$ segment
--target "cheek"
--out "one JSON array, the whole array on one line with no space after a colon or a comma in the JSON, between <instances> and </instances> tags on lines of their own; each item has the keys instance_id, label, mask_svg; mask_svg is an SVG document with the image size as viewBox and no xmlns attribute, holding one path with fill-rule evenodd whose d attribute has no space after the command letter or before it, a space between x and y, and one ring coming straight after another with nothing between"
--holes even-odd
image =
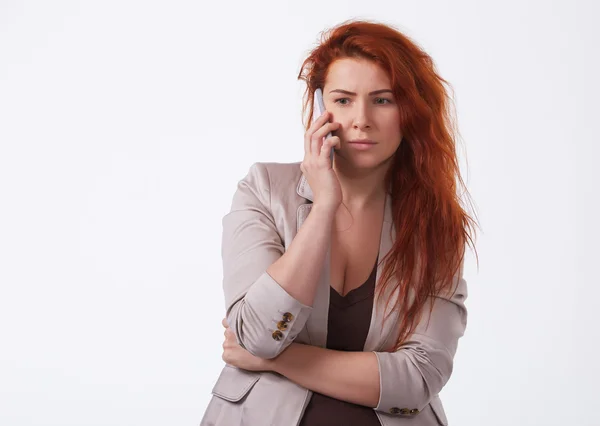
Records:
<instances>
[{"instance_id":1,"label":"cheek","mask_svg":"<svg viewBox=\"0 0 600 426\"><path fill-rule=\"evenodd\" d=\"M398 111L393 111L395 112L391 113L387 120L387 127L390 133L400 134L401 133L400 126L400 116Z\"/></svg>"},{"instance_id":2,"label":"cheek","mask_svg":"<svg viewBox=\"0 0 600 426\"><path fill-rule=\"evenodd\" d=\"M389 140L396 141L397 139L398 143L402 137L402 133L399 127L400 126L396 124L388 126L385 130L385 134L386 136Z\"/></svg>"}]
</instances>

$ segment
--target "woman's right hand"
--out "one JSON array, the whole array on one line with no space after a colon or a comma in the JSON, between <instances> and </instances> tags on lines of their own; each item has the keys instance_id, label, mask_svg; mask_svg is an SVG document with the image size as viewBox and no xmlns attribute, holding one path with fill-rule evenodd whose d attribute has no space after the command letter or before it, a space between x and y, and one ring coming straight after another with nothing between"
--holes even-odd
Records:
<instances>
[{"instance_id":1,"label":"woman's right hand","mask_svg":"<svg viewBox=\"0 0 600 426\"><path fill-rule=\"evenodd\" d=\"M313 193L314 198L313 203L320 206L336 211L342 201L342 193L340 184L336 174L331 165L330 152L332 147L339 147L340 141L339 136L332 136L323 140L328 133L334 131L339 128L340 124L336 122L332 123L328 122L330 115L326 110L325 113L316 120L312 124L305 134L304 141L305 155L300 167L308 182Z\"/></svg>"}]
</instances>

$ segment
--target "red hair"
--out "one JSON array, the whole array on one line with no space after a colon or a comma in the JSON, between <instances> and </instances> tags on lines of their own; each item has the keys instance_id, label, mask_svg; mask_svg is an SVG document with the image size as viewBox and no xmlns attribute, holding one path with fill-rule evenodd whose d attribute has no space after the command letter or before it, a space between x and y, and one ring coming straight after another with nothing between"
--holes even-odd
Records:
<instances>
[{"instance_id":1,"label":"red hair","mask_svg":"<svg viewBox=\"0 0 600 426\"><path fill-rule=\"evenodd\" d=\"M400 333L392 351L396 351L414 330L429 298L441 293L454 294L453 283L458 284L457 275L462 270L467 242L473 249L474 220L463 210L457 190L457 182L469 195L460 173L456 151L455 137L458 133L455 123L451 99L443 86L449 83L438 75L431 57L408 37L389 25L363 20L345 22L324 34L319 44L303 62L298 78L307 84L302 112L304 117L309 108L308 120L303 123L307 131L313 116L313 99L316 88L323 88L329 67L334 61L345 58L367 59L379 65L389 76L400 114L400 124L403 140L395 154L387 174L385 183L392 196L392 212L396 235L394 245L386 257L381 279L383 284L377 286L378 298L386 292L399 294L393 307L400 315ZM398 280L390 292L386 289L390 284L392 275ZM431 302L429 313L434 309Z\"/></svg>"}]
</instances>

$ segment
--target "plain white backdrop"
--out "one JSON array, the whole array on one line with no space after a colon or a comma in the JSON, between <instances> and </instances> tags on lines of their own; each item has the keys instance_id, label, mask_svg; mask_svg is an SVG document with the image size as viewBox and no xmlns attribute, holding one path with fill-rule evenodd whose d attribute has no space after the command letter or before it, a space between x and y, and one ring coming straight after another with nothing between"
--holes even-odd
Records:
<instances>
[{"instance_id":1,"label":"plain white backdrop","mask_svg":"<svg viewBox=\"0 0 600 426\"><path fill-rule=\"evenodd\" d=\"M471 251L464 271L469 287L469 325L458 349L453 376L441 394L451 426L508 425L599 425L598 301L599 225L598 119L600 111L598 3L591 1L272 1L201 2L197 1L31 1L1 0L0 15L0 424L8 426L161 425L197 425L209 400L211 388L220 371L224 308L220 251L221 219L228 211L236 185L255 161L292 162L303 160L302 83L296 80L302 61L324 30L350 18L372 19L395 26L418 42L433 58L441 75L453 85L461 135L461 166L482 228L478 235L479 270Z\"/></svg>"}]
</instances>

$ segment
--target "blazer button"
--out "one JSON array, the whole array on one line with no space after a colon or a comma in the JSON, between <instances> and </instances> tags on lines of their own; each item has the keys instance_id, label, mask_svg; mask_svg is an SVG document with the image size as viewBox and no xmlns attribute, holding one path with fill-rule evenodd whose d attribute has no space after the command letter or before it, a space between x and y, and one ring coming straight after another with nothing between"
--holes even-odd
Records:
<instances>
[{"instance_id":1,"label":"blazer button","mask_svg":"<svg viewBox=\"0 0 600 426\"><path fill-rule=\"evenodd\" d=\"M397 407L393 407L388 411L392 414L398 414L402 411Z\"/></svg>"},{"instance_id":2,"label":"blazer button","mask_svg":"<svg viewBox=\"0 0 600 426\"><path fill-rule=\"evenodd\" d=\"M291 313L287 312L283 314L283 319L285 322L289 322L293 320L294 316Z\"/></svg>"},{"instance_id":3,"label":"blazer button","mask_svg":"<svg viewBox=\"0 0 600 426\"><path fill-rule=\"evenodd\" d=\"M282 331L286 330L288 326L288 323L284 321L281 321L277 323L277 328Z\"/></svg>"},{"instance_id":4,"label":"blazer button","mask_svg":"<svg viewBox=\"0 0 600 426\"><path fill-rule=\"evenodd\" d=\"M406 408L403 408L400 410L401 414L407 415L411 413L411 410L410 410Z\"/></svg>"},{"instance_id":5,"label":"blazer button","mask_svg":"<svg viewBox=\"0 0 600 426\"><path fill-rule=\"evenodd\" d=\"M272 334L273 339L277 341L280 341L283 337L283 333L281 331L277 330L275 330Z\"/></svg>"},{"instance_id":6,"label":"blazer button","mask_svg":"<svg viewBox=\"0 0 600 426\"><path fill-rule=\"evenodd\" d=\"M414 415L419 413L419 410L415 408L416 409L411 409L410 412L411 415Z\"/></svg>"}]
</instances>

